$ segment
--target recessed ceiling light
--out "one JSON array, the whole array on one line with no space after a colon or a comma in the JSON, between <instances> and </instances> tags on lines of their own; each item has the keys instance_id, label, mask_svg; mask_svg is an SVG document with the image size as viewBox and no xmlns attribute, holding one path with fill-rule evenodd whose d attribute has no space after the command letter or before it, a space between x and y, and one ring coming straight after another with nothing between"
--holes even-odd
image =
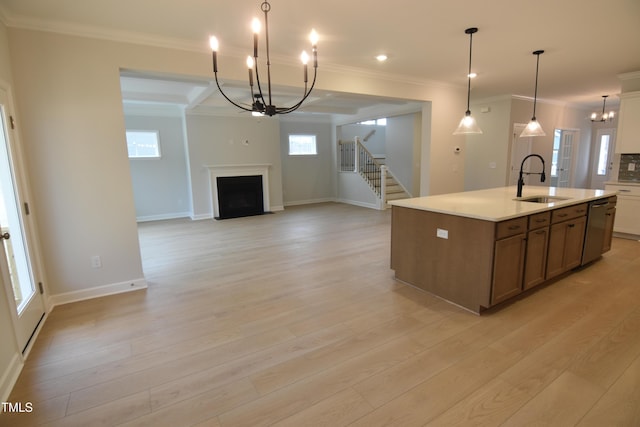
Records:
<instances>
[{"instance_id":1,"label":"recessed ceiling light","mask_svg":"<svg viewBox=\"0 0 640 427\"><path fill-rule=\"evenodd\" d=\"M386 61L388 59L387 55L383 54L379 54L381 55L377 55L376 58L377 61L382 62Z\"/></svg>"}]
</instances>

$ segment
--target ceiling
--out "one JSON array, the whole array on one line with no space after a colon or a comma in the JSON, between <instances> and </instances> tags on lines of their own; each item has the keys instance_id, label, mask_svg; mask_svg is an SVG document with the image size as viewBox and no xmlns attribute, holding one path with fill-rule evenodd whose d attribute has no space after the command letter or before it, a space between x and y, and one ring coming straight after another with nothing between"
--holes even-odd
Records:
<instances>
[{"instance_id":1,"label":"ceiling","mask_svg":"<svg viewBox=\"0 0 640 427\"><path fill-rule=\"evenodd\" d=\"M468 27L480 28L473 38L473 70L479 75L472 83L472 98L480 99L506 95L532 96L536 62L533 50L545 49L541 56L538 98L573 104L588 109L602 108L602 95L611 95L606 104L615 106L620 89L618 74L640 71L640 0L491 0L485 1L451 0L437 2L422 0L402 0L395 2L373 2L326 0L311 3L298 0L271 0L272 9L269 18L272 59L296 57L308 44L306 39L310 29L315 28L320 35L318 50L320 74L324 66L359 70L393 79L439 82L466 88L470 37L463 32ZM222 52L247 52L251 45L250 19L260 15L260 0L192 0L180 2L173 0L113 0L100 2L83 0L0 0L0 18L9 26L40 29L206 51L210 34L216 34L221 42L220 67L224 64ZM122 76L123 96L130 102L172 103L192 108L215 110L229 107L211 81L171 76L146 75L130 72ZM355 114L365 108L408 108L404 101L315 90L303 106L306 112L342 114ZM251 99L245 88L226 82L224 87L231 98L245 102ZM299 98L300 89L276 88L278 103ZM379 64L374 57L383 52L390 58Z\"/></svg>"}]
</instances>

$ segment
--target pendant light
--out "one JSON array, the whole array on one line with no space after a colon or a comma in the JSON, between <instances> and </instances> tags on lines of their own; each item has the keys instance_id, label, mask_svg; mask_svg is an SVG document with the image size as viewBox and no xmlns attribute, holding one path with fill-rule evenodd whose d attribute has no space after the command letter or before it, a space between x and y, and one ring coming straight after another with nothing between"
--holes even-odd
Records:
<instances>
[{"instance_id":1,"label":"pendant light","mask_svg":"<svg viewBox=\"0 0 640 427\"><path fill-rule=\"evenodd\" d=\"M534 95L533 114L531 121L527 125L519 137L547 136L546 135L536 118L536 107L537 97L538 79L539 59L540 55L544 53L544 50L537 50L532 53L537 56L535 87Z\"/></svg>"},{"instance_id":2,"label":"pendant light","mask_svg":"<svg viewBox=\"0 0 640 427\"><path fill-rule=\"evenodd\" d=\"M469 34L470 38L469 59L468 86L467 103L467 109L464 116L456 129L452 135L478 134L482 134L483 133L473 116L471 116L470 107L470 90L471 76L472 40L473 34L477 32L478 28L469 28L465 30L465 34Z\"/></svg>"}]
</instances>

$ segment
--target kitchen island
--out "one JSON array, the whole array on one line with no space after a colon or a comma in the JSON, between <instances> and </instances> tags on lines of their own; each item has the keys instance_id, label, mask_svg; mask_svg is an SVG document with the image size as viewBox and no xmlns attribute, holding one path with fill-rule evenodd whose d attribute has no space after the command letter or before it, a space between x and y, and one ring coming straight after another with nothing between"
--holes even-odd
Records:
<instances>
[{"instance_id":1,"label":"kitchen island","mask_svg":"<svg viewBox=\"0 0 640 427\"><path fill-rule=\"evenodd\" d=\"M615 213L616 191L525 186L521 198L516 197L517 188L513 186L392 201L391 265L397 279L429 292L476 313L510 299L536 286L546 283L583 264L583 255L586 243L593 250L594 242L599 255L609 249ZM598 236L594 241L588 231L596 226L594 206L605 210Z\"/></svg>"}]
</instances>

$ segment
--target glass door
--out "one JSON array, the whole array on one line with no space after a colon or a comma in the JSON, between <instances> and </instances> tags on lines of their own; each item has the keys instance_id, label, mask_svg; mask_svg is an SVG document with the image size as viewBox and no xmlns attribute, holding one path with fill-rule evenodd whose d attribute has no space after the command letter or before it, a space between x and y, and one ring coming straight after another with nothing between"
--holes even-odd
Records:
<instances>
[{"instance_id":1,"label":"glass door","mask_svg":"<svg viewBox=\"0 0 640 427\"><path fill-rule=\"evenodd\" d=\"M0 87L0 242L0 284L7 290L7 294L10 300L15 303L15 311L12 316L14 319L17 339L21 349L24 350L44 313L44 306L40 292L36 286L32 269L25 223L25 218L21 209L19 186L16 177L15 163L10 138L12 132L11 127L10 116L7 112L8 108L8 97L6 91Z\"/></svg>"}]
</instances>

